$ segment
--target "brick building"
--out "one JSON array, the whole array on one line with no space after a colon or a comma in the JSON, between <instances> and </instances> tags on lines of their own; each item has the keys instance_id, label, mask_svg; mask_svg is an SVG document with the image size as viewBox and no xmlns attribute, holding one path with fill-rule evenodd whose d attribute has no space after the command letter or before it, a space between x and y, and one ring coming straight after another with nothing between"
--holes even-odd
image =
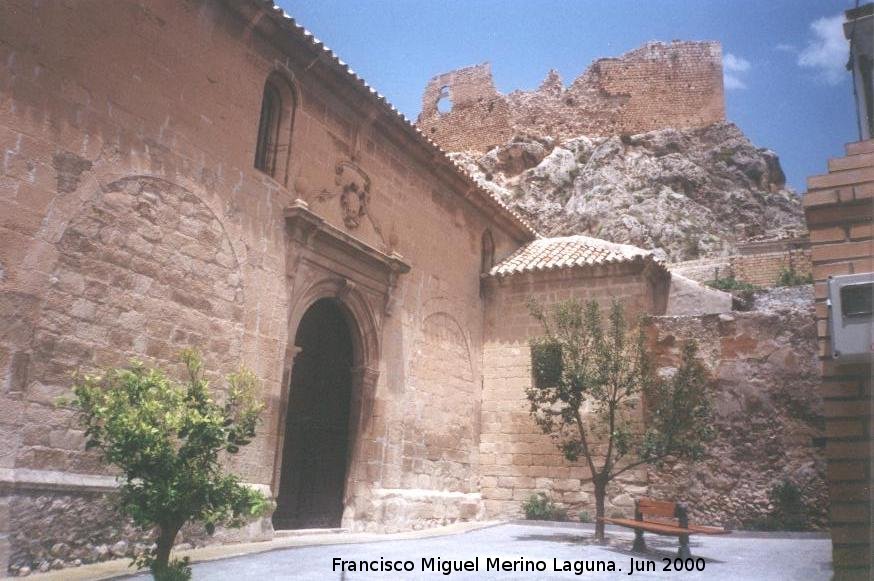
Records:
<instances>
[{"instance_id":1,"label":"brick building","mask_svg":"<svg viewBox=\"0 0 874 581\"><path fill-rule=\"evenodd\" d=\"M872 494L872 418L874 411L871 395L872 369L871 352L861 358L845 359L833 350L831 334L844 315L829 294L828 283L843 275L863 275L857 278L870 281L870 273L874 272L874 142L871 138L871 122L874 105L874 82L870 73L874 54L874 4L870 3L845 12L844 33L850 42L851 64L857 96L860 141L846 145L846 155L828 161L828 174L807 178L808 191L803 202L812 245L811 254L815 293L822 380L821 391L825 406L830 514L835 580L870 580L874 533L871 518L874 501ZM869 306L872 300L870 285L861 287ZM874 349L869 326L865 348Z\"/></svg>"},{"instance_id":2,"label":"brick building","mask_svg":"<svg viewBox=\"0 0 874 581\"><path fill-rule=\"evenodd\" d=\"M874 272L874 239L872 233L874 185L874 141L868 140L847 145L845 157L829 160L829 174L809 178L804 204L812 245L813 274L815 282L816 309L823 377L822 392L825 404L828 467L834 566L838 579L868 579L871 562L871 362L844 363L833 359L829 341L828 318L834 316L827 304L827 278L835 276Z\"/></svg>"}]
</instances>

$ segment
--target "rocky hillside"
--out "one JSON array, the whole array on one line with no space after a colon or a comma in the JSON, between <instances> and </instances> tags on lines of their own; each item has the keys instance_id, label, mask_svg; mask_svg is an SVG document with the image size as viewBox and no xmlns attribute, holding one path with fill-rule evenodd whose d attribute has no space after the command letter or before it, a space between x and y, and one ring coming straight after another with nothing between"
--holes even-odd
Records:
<instances>
[{"instance_id":1,"label":"rocky hillside","mask_svg":"<svg viewBox=\"0 0 874 581\"><path fill-rule=\"evenodd\" d=\"M733 123L719 123L702 128L684 130L664 129L641 134L597 138L579 137L558 143L550 139L517 137L479 157L469 153L453 153L453 158L529 220L545 235L585 234L650 249L661 249L670 262L730 253L736 244L760 236L778 236L804 230L802 208L793 190L787 188L778 157L773 151L755 147Z\"/></svg>"}]
</instances>

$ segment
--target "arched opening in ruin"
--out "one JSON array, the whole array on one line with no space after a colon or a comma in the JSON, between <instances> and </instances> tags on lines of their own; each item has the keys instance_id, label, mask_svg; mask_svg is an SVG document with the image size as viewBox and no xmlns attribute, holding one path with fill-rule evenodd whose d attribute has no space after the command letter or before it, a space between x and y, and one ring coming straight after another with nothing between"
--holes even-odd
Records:
<instances>
[{"instance_id":1,"label":"arched opening in ruin","mask_svg":"<svg viewBox=\"0 0 874 581\"><path fill-rule=\"evenodd\" d=\"M299 351L295 357L290 380L279 484L273 521L275 529L331 528L340 526L344 507L344 495L350 449L350 411L352 404L353 365L354 357L353 331L349 317L337 298L322 298L313 303L302 317L295 338L295 344Z\"/></svg>"},{"instance_id":2,"label":"arched opening in ruin","mask_svg":"<svg viewBox=\"0 0 874 581\"><path fill-rule=\"evenodd\" d=\"M440 114L444 114L448 113L453 109L453 105L448 86L444 86L440 88L436 105L438 110Z\"/></svg>"}]
</instances>

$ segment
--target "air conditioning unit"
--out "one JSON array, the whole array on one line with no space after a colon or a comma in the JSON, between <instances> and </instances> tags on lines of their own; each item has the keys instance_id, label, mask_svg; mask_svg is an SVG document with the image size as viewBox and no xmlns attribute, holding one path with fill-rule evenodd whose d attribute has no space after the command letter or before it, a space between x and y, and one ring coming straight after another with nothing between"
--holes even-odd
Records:
<instances>
[{"instance_id":1,"label":"air conditioning unit","mask_svg":"<svg viewBox=\"0 0 874 581\"><path fill-rule=\"evenodd\" d=\"M834 276L828 278L828 299L829 317L828 322L832 357L839 362L856 363L868 361L874 351L874 343L872 343L872 329L874 329L874 272L850 275Z\"/></svg>"}]
</instances>

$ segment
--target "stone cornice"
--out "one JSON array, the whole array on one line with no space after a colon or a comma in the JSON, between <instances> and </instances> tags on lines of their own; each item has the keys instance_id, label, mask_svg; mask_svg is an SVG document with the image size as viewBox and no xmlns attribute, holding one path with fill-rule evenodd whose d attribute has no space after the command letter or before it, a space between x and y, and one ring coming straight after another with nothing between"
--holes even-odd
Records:
<instances>
[{"instance_id":1,"label":"stone cornice","mask_svg":"<svg viewBox=\"0 0 874 581\"><path fill-rule=\"evenodd\" d=\"M0 493L16 492L46 491L103 493L117 490L120 486L116 476L74 473L62 471L18 468L0 468ZM270 495L271 491L268 485L245 482L245 485Z\"/></svg>"},{"instance_id":2,"label":"stone cornice","mask_svg":"<svg viewBox=\"0 0 874 581\"><path fill-rule=\"evenodd\" d=\"M11 469L5 468L0 470L0 490L6 491L33 490L46 490L61 491L84 490L95 492L105 492L116 490L119 486L115 476L86 474L49 470L15 468Z\"/></svg>"},{"instance_id":3,"label":"stone cornice","mask_svg":"<svg viewBox=\"0 0 874 581\"><path fill-rule=\"evenodd\" d=\"M411 267L400 254L394 252L387 254L363 242L330 224L323 218L310 210L308 204L301 200L296 200L292 205L286 208L284 213L288 230L293 241L304 247L313 248L319 245L333 246L342 248L344 252L354 259L382 271L389 278L409 272Z\"/></svg>"}]
</instances>

